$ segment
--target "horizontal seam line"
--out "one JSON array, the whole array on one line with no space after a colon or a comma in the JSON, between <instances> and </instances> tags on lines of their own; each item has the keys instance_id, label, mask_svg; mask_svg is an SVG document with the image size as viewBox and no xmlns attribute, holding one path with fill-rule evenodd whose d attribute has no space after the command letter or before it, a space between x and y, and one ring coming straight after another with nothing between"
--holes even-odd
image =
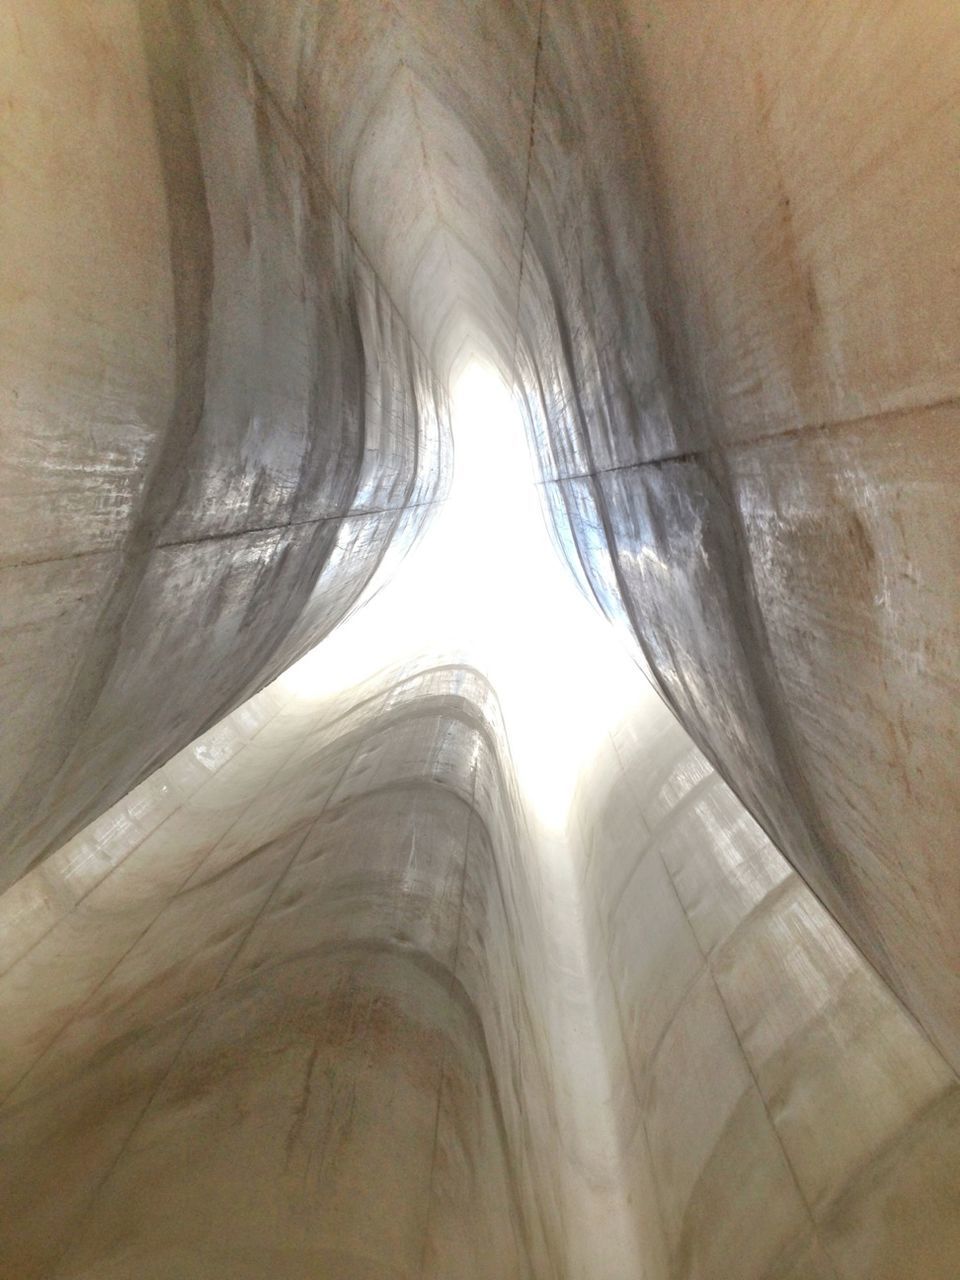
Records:
<instances>
[{"instance_id":1,"label":"horizontal seam line","mask_svg":"<svg viewBox=\"0 0 960 1280\"><path fill-rule=\"evenodd\" d=\"M205 534L198 537L158 542L145 549L146 554L165 548L194 545L214 541L253 535L261 533L280 532L289 529L378 515L398 514L442 504L447 499L434 500L391 507L352 510L342 514L326 516L274 525L260 526L237 530ZM0 563L0 571L62 563L94 556L118 556L123 554L121 546L94 548L64 556L54 556L42 559L25 559L14 562Z\"/></svg>"},{"instance_id":2,"label":"horizontal seam line","mask_svg":"<svg viewBox=\"0 0 960 1280\"><path fill-rule=\"evenodd\" d=\"M591 479L602 475L674 463L686 463L720 452L733 453L746 448L798 438L806 434L818 434L854 428L868 422L879 422L891 418L960 405L960 396L951 396L936 401L860 415L853 418L802 425L767 434L762 434L724 444L715 443L699 449L660 456L588 471L543 478L537 481L537 485L560 484L568 480Z\"/></svg>"}]
</instances>

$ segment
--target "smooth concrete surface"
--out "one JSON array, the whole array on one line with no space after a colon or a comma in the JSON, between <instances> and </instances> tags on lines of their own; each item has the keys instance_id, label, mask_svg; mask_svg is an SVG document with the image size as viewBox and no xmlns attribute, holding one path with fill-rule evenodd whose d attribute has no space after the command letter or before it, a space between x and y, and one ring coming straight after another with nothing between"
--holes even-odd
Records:
<instances>
[{"instance_id":1,"label":"smooth concrete surface","mask_svg":"<svg viewBox=\"0 0 960 1280\"><path fill-rule=\"evenodd\" d=\"M407 545L442 482L445 392L286 119L215 9L153 1L98 4L27 0L4 8L0 28L5 105L0 138L4 166L0 442L3 460L0 571L2 646L0 797L4 885L307 650L348 611L393 541Z\"/></svg>"},{"instance_id":2,"label":"smooth concrete surface","mask_svg":"<svg viewBox=\"0 0 960 1280\"><path fill-rule=\"evenodd\" d=\"M651 672L683 722L774 840L950 1056L960 1065L960 890L956 854L960 816L958 706L957 426L960 383L957 204L960 197L960 9L950 0L829 4L629 0L607 5L558 0L543 7L526 215L517 358L557 521L597 593L641 637Z\"/></svg>"},{"instance_id":3,"label":"smooth concrete surface","mask_svg":"<svg viewBox=\"0 0 960 1280\"><path fill-rule=\"evenodd\" d=\"M596 994L594 1009L608 1061L621 1164L630 1203L648 1208L638 1239L645 1269L626 1267L612 1274L772 1278L953 1276L960 1256L960 1092L952 1069L783 858L649 688L641 693L580 781L574 836Z\"/></svg>"},{"instance_id":4,"label":"smooth concrete surface","mask_svg":"<svg viewBox=\"0 0 960 1280\"><path fill-rule=\"evenodd\" d=\"M5 1276L113 1280L141 1277L544 1277L736 1280L952 1280L960 1250L960 1093L954 1073L709 766L641 675L625 685L623 714L582 774L568 828L546 831L527 802L508 750L509 727L484 676L458 661L384 673L331 698L272 686L185 751L0 899L3 933L0 1265Z\"/></svg>"},{"instance_id":5,"label":"smooth concrete surface","mask_svg":"<svg viewBox=\"0 0 960 1280\"><path fill-rule=\"evenodd\" d=\"M954 1278L960 1268L956 1071L960 1063L957 453L960 8L951 0L710 0L109 0L10 0L0 15L0 793L5 1196L0 1261L13 1276L418 1276ZM583 773L568 827L546 830L529 803L487 676L445 651L306 706L269 682L347 617L380 567L401 562L449 488L448 389L473 358L499 368L521 404L558 550L638 653L658 695L624 684L622 721ZM478 543L503 516L493 481Z\"/></svg>"},{"instance_id":6,"label":"smooth concrete surface","mask_svg":"<svg viewBox=\"0 0 960 1280\"><path fill-rule=\"evenodd\" d=\"M606 608L640 636L651 671L686 727L790 860L953 1060L960 1063L958 900L956 451L960 12L952 0L841 1L825 9L791 3L540 0L286 0L265 6L240 0L11 0L0 19L5 76L3 253L3 883L15 878L309 647L345 612L391 540L403 547L438 491L445 380L472 353L495 359L523 396L559 538Z\"/></svg>"},{"instance_id":7,"label":"smooth concrete surface","mask_svg":"<svg viewBox=\"0 0 960 1280\"><path fill-rule=\"evenodd\" d=\"M484 1276L560 1274L558 1212L547 1174L557 1133L547 1047L535 1001L546 985L537 933L537 868L526 849L495 704L481 676L455 665L364 687L323 707L267 692L142 785L135 797L61 854L61 867L79 867L70 903L53 904L51 859L3 898L8 950L3 984L3 1268L19 1276Z\"/></svg>"}]
</instances>

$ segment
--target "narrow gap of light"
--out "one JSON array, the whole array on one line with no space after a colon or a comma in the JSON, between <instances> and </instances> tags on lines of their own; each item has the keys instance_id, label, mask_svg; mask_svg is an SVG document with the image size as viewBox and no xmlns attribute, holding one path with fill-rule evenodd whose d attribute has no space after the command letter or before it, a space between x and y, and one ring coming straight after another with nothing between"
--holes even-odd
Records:
<instances>
[{"instance_id":1,"label":"narrow gap of light","mask_svg":"<svg viewBox=\"0 0 960 1280\"><path fill-rule=\"evenodd\" d=\"M390 580L357 613L283 677L284 685L305 697L330 695L361 681L384 666L418 656L457 654L487 673L500 698L521 785L540 821L548 828L562 830L578 774L610 727L618 720L636 670L609 623L582 595L556 552L544 520L521 416L501 378L490 368L476 362L465 369L453 389L451 405L454 446L454 471L450 494L419 541Z\"/></svg>"}]
</instances>

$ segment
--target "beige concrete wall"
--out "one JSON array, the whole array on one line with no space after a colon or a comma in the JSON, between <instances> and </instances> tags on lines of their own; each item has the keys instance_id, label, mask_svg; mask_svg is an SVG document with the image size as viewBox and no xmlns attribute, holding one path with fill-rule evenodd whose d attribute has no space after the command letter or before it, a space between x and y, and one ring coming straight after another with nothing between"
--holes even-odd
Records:
<instances>
[{"instance_id":1,"label":"beige concrete wall","mask_svg":"<svg viewBox=\"0 0 960 1280\"><path fill-rule=\"evenodd\" d=\"M29 0L0 15L0 49L8 75L2 129L2 752L5 885L96 815L100 818L4 898L4 1173L12 1202L3 1249L17 1274L212 1274L352 1267L356 1274L616 1274L644 1267L652 1276L952 1276L958 1251L954 1075L958 1054L955 468L958 9L944 0L880 3L444 3ZM560 876L524 818L485 692L448 693L420 719L371 704L342 725L278 710L269 693L124 801L129 788L307 648L348 610L391 541L404 547L442 481L443 378L473 350L497 360L524 398L560 543L607 610L638 637L648 670L693 737L834 917L822 909L655 702L620 734L585 786ZM317 1180L328 1125L343 1166ZM369 1124L352 1130L351 1089Z\"/></svg>"},{"instance_id":2,"label":"beige concrete wall","mask_svg":"<svg viewBox=\"0 0 960 1280\"><path fill-rule=\"evenodd\" d=\"M148 781L123 805L26 878L2 900L8 947L0 989L4 1028L2 1130L4 1202L0 1269L19 1276L328 1276L562 1275L555 1177L552 1065L538 1004L545 986L537 937L537 862L528 856L494 701L480 676L454 666L392 683L379 681L323 708L267 691Z\"/></svg>"},{"instance_id":3,"label":"beige concrete wall","mask_svg":"<svg viewBox=\"0 0 960 1280\"><path fill-rule=\"evenodd\" d=\"M3 458L4 791L7 883L288 662L341 616L392 538L407 538L437 474L441 380L473 351L493 357L524 396L559 532L607 609L633 629L670 704L764 827L956 1064L958 1031L955 734L955 507L957 92L960 22L949 0L835 3L826 14L786 0L663 5L652 0L351 3L125 0L107 6L46 0L7 8L0 40L11 90L5 116Z\"/></svg>"},{"instance_id":4,"label":"beige concrete wall","mask_svg":"<svg viewBox=\"0 0 960 1280\"><path fill-rule=\"evenodd\" d=\"M561 0L544 8L534 110L519 335L520 374L553 510L606 609L637 632L653 675L687 727L772 837L957 1065L958 1055L957 737L957 318L960 11L946 0L881 4L682 3L630 0L606 7Z\"/></svg>"},{"instance_id":5,"label":"beige concrete wall","mask_svg":"<svg viewBox=\"0 0 960 1280\"><path fill-rule=\"evenodd\" d=\"M0 685L0 801L4 886L302 653L345 614L394 538L407 543L443 479L439 438L446 407L443 391L300 141L215 9L154 0L95 3L44 0L6 6L0 25L5 104L0 139L5 168L0 257L0 468L0 625L4 662Z\"/></svg>"},{"instance_id":6,"label":"beige concrete wall","mask_svg":"<svg viewBox=\"0 0 960 1280\"><path fill-rule=\"evenodd\" d=\"M950 1280L959 1250L960 1114L955 1074L706 762L638 672L621 722L583 773L569 831L546 836L511 769L507 731L490 688L477 672L454 662L313 701L274 685L224 721L0 898L2 1054L0 1270L20 1277L315 1276L713 1280L913 1280Z\"/></svg>"},{"instance_id":7,"label":"beige concrete wall","mask_svg":"<svg viewBox=\"0 0 960 1280\"><path fill-rule=\"evenodd\" d=\"M952 1069L751 818L651 689L639 695L583 780L578 801L581 881L591 953L598 1023L607 1053L622 1177L650 1216L639 1238L650 1275L717 1280L799 1277L847 1280L954 1276L960 1251L956 1210L960 1202L960 1093Z\"/></svg>"}]
</instances>

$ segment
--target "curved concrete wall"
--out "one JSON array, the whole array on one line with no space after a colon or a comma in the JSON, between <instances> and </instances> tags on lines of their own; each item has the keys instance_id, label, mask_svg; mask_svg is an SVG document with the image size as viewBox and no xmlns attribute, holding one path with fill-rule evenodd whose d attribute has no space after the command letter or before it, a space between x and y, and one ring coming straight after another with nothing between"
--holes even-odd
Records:
<instances>
[{"instance_id":1,"label":"curved concrete wall","mask_svg":"<svg viewBox=\"0 0 960 1280\"><path fill-rule=\"evenodd\" d=\"M581 781L577 805L576 862L592 961L597 1019L609 1066L618 1158L615 1168L630 1202L647 1209L637 1236L647 1275L741 1280L952 1276L960 1250L954 1207L960 1200L960 1094L955 1073L791 868L650 689L641 693Z\"/></svg>"},{"instance_id":2,"label":"curved concrete wall","mask_svg":"<svg viewBox=\"0 0 960 1280\"><path fill-rule=\"evenodd\" d=\"M800 872L956 1062L960 1061L960 964L954 847L960 817L955 712L957 684L956 441L958 379L957 270L960 14L947 0L872 6L842 2L823 12L788 3L663 4L638 0L603 6L559 0L544 7L532 132L519 334L520 373L552 508L572 557L612 616L620 616L642 641L650 671L688 729Z\"/></svg>"},{"instance_id":3,"label":"curved concrete wall","mask_svg":"<svg viewBox=\"0 0 960 1280\"><path fill-rule=\"evenodd\" d=\"M4 1200L2 1265L17 1276L336 1276L340 1277L560 1275L556 1197L550 1188L553 1083L538 999L545 987L537 940L536 863L529 856L495 705L482 678L455 665L360 690L328 708L304 707L270 689L144 784L127 802L18 884L3 901L5 932L3 1094ZM53 900L68 885L71 905Z\"/></svg>"},{"instance_id":4,"label":"curved concrete wall","mask_svg":"<svg viewBox=\"0 0 960 1280\"><path fill-rule=\"evenodd\" d=\"M417 778L454 775L430 820L430 912L404 923L409 884L391 862L406 810L373 788L363 850L354 930L344 951L239 979L240 949L272 922L271 888L302 871L311 956L341 886L296 842L351 773L333 736L295 781L294 744L275 745L284 786L230 836L238 797L174 804L204 758L171 762L170 787L108 806L342 619L391 544L402 550L443 488L445 383L472 353L495 360L523 400L559 542L582 581L640 642L649 673L703 751L951 1062L960 1062L958 961L955 492L957 119L960 16L948 0L865 5L595 3L249 0L19 0L0 19L5 66L3 272L2 782L6 885L99 813L101 822L11 890L28 956L11 968L10 1151L26 1154L10 1256L43 1275L63 1244L63 1274L123 1274L132 1229L158 1275L178 1264L163 1233L187 1192L116 1222L115 1179L143 1180L166 1125L179 1168L201 1120L212 1160L198 1187L252 1161L248 1190L277 1173L254 1121L219 1155L215 1144L266 1081L230 1064L233 1000L263 1051L306 1069L317 1031L356 1005L398 1057L366 1079L368 1104L393 1088L410 1123L389 1167L350 1142L343 1187L372 1179L374 1209L413 1171L427 1189L348 1264L364 1269L556 1274L591 1252L572 1230L591 1153L557 1143L557 1117L579 1115L575 1083L552 1079L553 1012L544 975L546 891L487 715L445 706L385 756ZM601 1024L593 1049L623 1089L612 1130L639 1138L608 1169L626 1258L656 1275L729 1276L736 1222L738 1274L874 1276L951 1275L955 1109L953 1074L716 782L666 816L643 782L661 766L639 747L640 765L620 760L642 844L615 837L620 788L603 809L601 768L583 796L582 973ZM446 900L446 832L462 819L473 870L467 914ZM222 767L244 787L271 770L268 734ZM466 1100L450 1119L450 1146L429 1151L429 1096L441 1117L446 1079ZM367 1060L350 1035L323 1048L338 1120L337 1054L351 1079ZM175 810L113 869L107 849L171 805ZM693 1041L716 1049L717 1080L683 1079ZM291 1083L276 1104L290 1134L312 1105ZM221 1237L194 1218L192 1248L222 1270ZM273 1203L244 1191L253 1236L269 1236ZM343 1228L335 1202L306 1252L329 1251ZM221 866L239 896L185 892ZM202 1081L207 1059L221 1064L211 1084L192 1110L185 1073ZM307 1005L302 1028L274 1026L277 1004ZM755 1185L778 1187L777 1214L757 1215ZM416 755L442 723L452 757ZM171 965L174 939L197 948L195 963ZM424 1162L448 1163L453 1204ZM733 1199L716 1171L732 1167L747 1190ZM294 900L275 944L299 936ZM457 1206L479 1203L474 1231Z\"/></svg>"},{"instance_id":5,"label":"curved concrete wall","mask_svg":"<svg viewBox=\"0 0 960 1280\"><path fill-rule=\"evenodd\" d=\"M12 101L2 128L12 173L5 202L5 279L4 778L7 882L279 669L340 618L386 546L435 492L442 379L474 351L496 360L523 394L560 534L607 608L631 625L670 704L758 819L956 1063L960 1054L956 875L956 569L953 553L957 331L951 274L956 268L958 11L946 0L867 7L848 0L820 16L784 2L663 5L647 0L424 4L129 0L104 6L32 1L7 7L2 35Z\"/></svg>"},{"instance_id":6,"label":"curved concrete wall","mask_svg":"<svg viewBox=\"0 0 960 1280\"><path fill-rule=\"evenodd\" d=\"M143 1277L451 1277L690 1280L952 1280L959 1248L960 1100L955 1074L778 854L648 687L629 688L630 709L583 777L567 842L541 832L512 773L500 711L478 672L454 663L379 679L320 704L269 687L0 897L3 938L0 1264L20 1278Z\"/></svg>"},{"instance_id":7,"label":"curved concrete wall","mask_svg":"<svg viewBox=\"0 0 960 1280\"><path fill-rule=\"evenodd\" d=\"M3 16L2 50L11 106L2 125L4 158L17 177L5 194L3 222L3 502L0 588L4 605L0 797L4 885L304 652L347 612L393 539L408 543L441 483L445 394L287 119L222 21L206 8L148 0L104 6L46 1L13 5Z\"/></svg>"}]
</instances>

